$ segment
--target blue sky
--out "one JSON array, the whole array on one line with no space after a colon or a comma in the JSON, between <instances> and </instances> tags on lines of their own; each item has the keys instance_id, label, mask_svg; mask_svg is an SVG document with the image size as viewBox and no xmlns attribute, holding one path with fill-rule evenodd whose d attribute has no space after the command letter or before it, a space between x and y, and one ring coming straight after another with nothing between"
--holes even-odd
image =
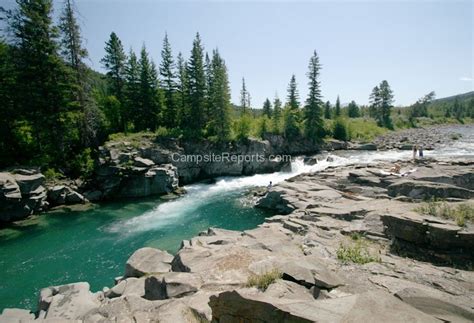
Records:
<instances>
[{"instance_id":1,"label":"blue sky","mask_svg":"<svg viewBox=\"0 0 474 323\"><path fill-rule=\"evenodd\" d=\"M155 61L159 65L162 40L167 31L175 55L180 51L188 58L195 32L199 31L206 49L210 51L217 47L226 61L229 71L233 102L239 102L241 78L245 77L254 107L260 107L266 97L273 98L277 92L281 99L286 98L286 88L292 74L296 75L302 102L306 94L306 73L308 62L313 50L317 50L323 67L321 74L322 92L324 99L333 102L339 94L343 103L353 100L361 104L367 103L371 89L383 79L388 80L394 92L397 105L409 104L433 89L441 97L473 90L473 1L446 1L360 2L352 1L320 2L218 1L213 2L193 1L180 2L147 1L77 0L83 34L90 56L90 66L101 71L100 59L104 54L103 46L112 30L118 34L127 50L131 47L138 52L144 42ZM56 12L62 3L56 0Z\"/></svg>"}]
</instances>

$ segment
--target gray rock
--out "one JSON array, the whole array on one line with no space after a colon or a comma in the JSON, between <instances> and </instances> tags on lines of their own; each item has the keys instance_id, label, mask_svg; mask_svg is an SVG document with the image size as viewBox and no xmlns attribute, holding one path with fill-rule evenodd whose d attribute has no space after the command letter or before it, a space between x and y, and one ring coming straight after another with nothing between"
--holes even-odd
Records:
<instances>
[{"instance_id":1,"label":"gray rock","mask_svg":"<svg viewBox=\"0 0 474 323\"><path fill-rule=\"evenodd\" d=\"M169 193L177 189L178 185L177 171L175 166L169 165L164 165L162 166L155 166L149 169L144 173L140 173L130 174L128 177L124 177L120 183L120 187L115 195L118 197L142 197Z\"/></svg>"},{"instance_id":2,"label":"gray rock","mask_svg":"<svg viewBox=\"0 0 474 323\"><path fill-rule=\"evenodd\" d=\"M112 298L123 296L136 295L141 297L145 297L145 277L136 278L134 277L130 277L122 280L117 284L108 290L104 292L105 297Z\"/></svg>"},{"instance_id":3,"label":"gray rock","mask_svg":"<svg viewBox=\"0 0 474 323\"><path fill-rule=\"evenodd\" d=\"M264 294L269 297L286 299L305 300L310 301L315 299L309 289L299 284L286 280L278 279L265 290Z\"/></svg>"},{"instance_id":4,"label":"gray rock","mask_svg":"<svg viewBox=\"0 0 474 323\"><path fill-rule=\"evenodd\" d=\"M35 318L34 314L32 313L28 310L12 308L5 308L0 316L0 323L15 323L28 322L34 320Z\"/></svg>"},{"instance_id":5,"label":"gray rock","mask_svg":"<svg viewBox=\"0 0 474 323\"><path fill-rule=\"evenodd\" d=\"M166 252L158 249L146 247L136 250L131 256L128 260L125 266L125 272L124 277L139 277L143 276L147 274L169 272L171 269L171 261L173 260L173 256Z\"/></svg>"},{"instance_id":6,"label":"gray rock","mask_svg":"<svg viewBox=\"0 0 474 323\"><path fill-rule=\"evenodd\" d=\"M244 291L221 292L218 296L211 296L210 303L212 310L213 322L240 322L244 321L283 322L329 322L333 323L344 322L438 322L438 320L404 303L393 296L384 292L369 292L356 295L325 300L311 301L278 299L261 295L249 294Z\"/></svg>"},{"instance_id":7,"label":"gray rock","mask_svg":"<svg viewBox=\"0 0 474 323\"><path fill-rule=\"evenodd\" d=\"M73 204L84 203L88 202L87 200L84 196L79 193L75 191L70 191L66 196L66 203L69 204Z\"/></svg>"},{"instance_id":8,"label":"gray rock","mask_svg":"<svg viewBox=\"0 0 474 323\"><path fill-rule=\"evenodd\" d=\"M393 197L403 195L417 199L425 199L434 197L441 198L452 198L469 199L474 197L474 191L448 184L409 180L401 180L388 186L388 194Z\"/></svg>"},{"instance_id":9,"label":"gray rock","mask_svg":"<svg viewBox=\"0 0 474 323\"><path fill-rule=\"evenodd\" d=\"M51 287L51 294L40 296L41 297L46 296L47 298L51 297L49 305L46 310L46 319L63 319L74 320L81 319L88 313L99 308L100 302L96 295L90 292L90 287L88 283L82 282L81 283L77 283ZM41 299L40 304L43 302Z\"/></svg>"},{"instance_id":10,"label":"gray rock","mask_svg":"<svg viewBox=\"0 0 474 323\"><path fill-rule=\"evenodd\" d=\"M164 274L147 276L145 283L145 298L151 300L158 300L170 298L178 298L190 295L198 291L198 290L203 284L203 279L199 274L193 273L175 272L166 273Z\"/></svg>"},{"instance_id":11,"label":"gray rock","mask_svg":"<svg viewBox=\"0 0 474 323\"><path fill-rule=\"evenodd\" d=\"M44 181L44 177L41 173L25 174L19 174L4 172L0 172L0 221L7 222L22 219L34 213L40 212L44 210L48 207L46 190L42 185Z\"/></svg>"},{"instance_id":12,"label":"gray rock","mask_svg":"<svg viewBox=\"0 0 474 323\"><path fill-rule=\"evenodd\" d=\"M404 302L416 308L421 311L426 313L443 321L450 322L474 322L474 310L471 308L459 306L459 305L449 300L449 297L440 297L439 292L435 293L431 292L426 289L412 288L406 288L394 294Z\"/></svg>"},{"instance_id":13,"label":"gray rock","mask_svg":"<svg viewBox=\"0 0 474 323\"><path fill-rule=\"evenodd\" d=\"M135 157L134 160L134 165L138 167L147 167L147 168L155 165L155 164L152 160L144 158L139 157Z\"/></svg>"},{"instance_id":14,"label":"gray rock","mask_svg":"<svg viewBox=\"0 0 474 323\"><path fill-rule=\"evenodd\" d=\"M288 214L297 209L284 197L284 193L280 191L271 190L262 198L257 202L256 207L267 209L274 211L279 214Z\"/></svg>"}]
</instances>

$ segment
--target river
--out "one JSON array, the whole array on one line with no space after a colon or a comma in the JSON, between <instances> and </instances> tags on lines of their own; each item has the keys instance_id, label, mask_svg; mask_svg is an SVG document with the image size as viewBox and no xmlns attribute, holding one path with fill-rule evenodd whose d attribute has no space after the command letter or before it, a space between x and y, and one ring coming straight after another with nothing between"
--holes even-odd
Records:
<instances>
[{"instance_id":1,"label":"river","mask_svg":"<svg viewBox=\"0 0 474 323\"><path fill-rule=\"evenodd\" d=\"M300 173L320 171L330 166L345 165L355 163L371 163L383 160L392 161L411 158L411 151L341 151L333 154L331 162L326 161L327 155L317 155L319 162L312 166L304 165L300 158L292 162L292 171L241 177L218 178L214 184L193 184L185 187L187 194L177 199L169 201L157 198L104 203L85 210L63 209L41 215L0 230L0 310L7 307L35 309L39 290L44 287L86 280L94 291L113 285L113 277L123 274L125 261L136 249L146 246L156 247L174 253L178 250L181 241L192 237L211 226L236 230L251 229L262 223L268 214L253 207L253 201L247 191L255 186L267 186L270 180L275 184ZM463 136L460 140L433 151L425 151L425 157L474 156L474 132L472 127L464 127L459 131Z\"/></svg>"}]
</instances>

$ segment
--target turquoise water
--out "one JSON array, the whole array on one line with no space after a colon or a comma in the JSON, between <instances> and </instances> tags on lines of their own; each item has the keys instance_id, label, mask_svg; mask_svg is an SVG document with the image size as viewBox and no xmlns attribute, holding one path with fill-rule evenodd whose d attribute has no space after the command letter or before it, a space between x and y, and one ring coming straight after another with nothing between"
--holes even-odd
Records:
<instances>
[{"instance_id":1,"label":"turquoise water","mask_svg":"<svg viewBox=\"0 0 474 323\"><path fill-rule=\"evenodd\" d=\"M214 192L204 185L195 185L190 188L190 195L170 202L164 202L158 198L145 200L105 204L86 211L66 211L49 213L0 231L0 310L7 307L15 307L35 309L39 290L43 287L81 281L88 281L94 291L113 285L113 278L122 274L126 260L136 249L145 246L157 247L173 253L177 251L182 240L187 239L210 226L238 230L253 228L263 222L265 214L261 211L253 208L244 191L218 191Z\"/></svg>"}]
</instances>

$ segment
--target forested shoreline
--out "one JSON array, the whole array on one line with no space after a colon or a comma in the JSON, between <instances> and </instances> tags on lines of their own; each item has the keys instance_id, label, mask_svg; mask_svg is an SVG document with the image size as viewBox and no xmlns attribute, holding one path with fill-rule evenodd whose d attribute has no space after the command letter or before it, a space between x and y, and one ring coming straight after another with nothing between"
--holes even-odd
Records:
<instances>
[{"instance_id":1,"label":"forested shoreline","mask_svg":"<svg viewBox=\"0 0 474 323\"><path fill-rule=\"evenodd\" d=\"M19 165L36 165L52 174L61 173L72 177L85 176L93 169L95 153L98 147L112 134L122 133L153 132L158 136L217 142L244 140L250 136L261 137L268 133L280 134L290 140L307 139L317 142L329 137L344 140L362 140L390 129L416 126L425 119L436 119L440 122L461 121L474 116L474 101L457 101L452 104L430 108L435 92L428 94L406 109L393 107L394 95L388 82L384 80L372 90L369 106L359 106L353 101L343 108L338 96L335 105L323 101L320 80L321 64L316 50L309 59L307 76L308 96L303 100L299 97L296 76L291 76L285 103L277 97L265 100L262 110L252 105L250 92L242 78L240 106L232 105L227 67L217 48L207 53L203 45L200 34L196 33L188 59L181 53L174 54L168 35L164 37L160 61L157 65L149 56L145 43L138 53L132 48L127 53L118 35L113 32L105 43L104 56L101 62L107 72L105 76L90 69L86 63L88 55L82 39L73 0L66 0L62 6L59 21L52 21L53 4L51 0L17 0L17 8L10 11L2 9L2 18L6 23L0 42L0 167Z\"/></svg>"}]
</instances>

